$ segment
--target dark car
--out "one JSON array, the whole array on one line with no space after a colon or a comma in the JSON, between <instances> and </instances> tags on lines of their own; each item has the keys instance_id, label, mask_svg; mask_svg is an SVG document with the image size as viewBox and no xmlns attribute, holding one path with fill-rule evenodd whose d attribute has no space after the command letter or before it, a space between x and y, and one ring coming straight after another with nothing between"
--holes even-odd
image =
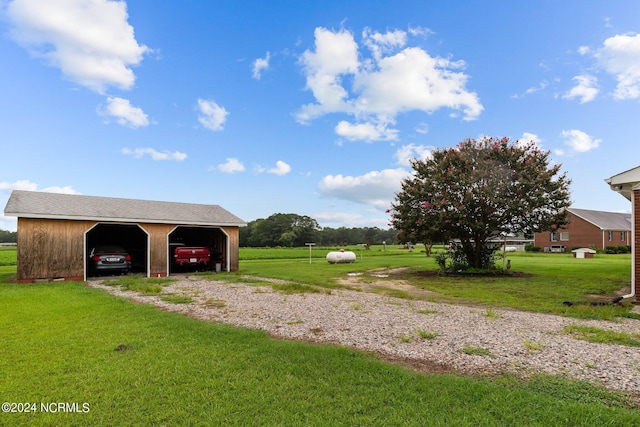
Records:
<instances>
[{"instance_id":1,"label":"dark car","mask_svg":"<svg viewBox=\"0 0 640 427\"><path fill-rule=\"evenodd\" d=\"M122 247L114 245L100 245L91 249L89 256L89 263L90 271L97 274L101 273L122 274L128 274L131 270L131 256Z\"/></svg>"}]
</instances>

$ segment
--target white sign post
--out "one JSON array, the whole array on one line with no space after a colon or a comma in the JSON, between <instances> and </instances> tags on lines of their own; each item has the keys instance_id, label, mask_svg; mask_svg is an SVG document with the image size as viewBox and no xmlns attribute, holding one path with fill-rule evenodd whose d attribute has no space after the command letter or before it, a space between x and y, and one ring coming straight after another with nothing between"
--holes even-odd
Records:
<instances>
[{"instance_id":1,"label":"white sign post","mask_svg":"<svg viewBox=\"0 0 640 427\"><path fill-rule=\"evenodd\" d=\"M312 247L316 245L316 243L305 243L306 246L309 246L309 262L311 265L312 261Z\"/></svg>"}]
</instances>

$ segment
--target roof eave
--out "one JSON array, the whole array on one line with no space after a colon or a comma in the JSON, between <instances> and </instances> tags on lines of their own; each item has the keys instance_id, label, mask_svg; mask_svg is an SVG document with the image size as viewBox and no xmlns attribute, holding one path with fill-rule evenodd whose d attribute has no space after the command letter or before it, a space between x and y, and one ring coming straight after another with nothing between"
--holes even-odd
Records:
<instances>
[{"instance_id":1,"label":"roof eave","mask_svg":"<svg viewBox=\"0 0 640 427\"><path fill-rule=\"evenodd\" d=\"M138 218L99 217L89 216L69 216L61 215L41 214L12 212L5 212L5 216L12 216L20 218L41 219L51 219L64 220L110 222L119 223L146 223L161 224L184 225L213 226L217 226L240 227L247 226L247 222L227 222L221 221L217 222L199 221L179 221Z\"/></svg>"}]
</instances>

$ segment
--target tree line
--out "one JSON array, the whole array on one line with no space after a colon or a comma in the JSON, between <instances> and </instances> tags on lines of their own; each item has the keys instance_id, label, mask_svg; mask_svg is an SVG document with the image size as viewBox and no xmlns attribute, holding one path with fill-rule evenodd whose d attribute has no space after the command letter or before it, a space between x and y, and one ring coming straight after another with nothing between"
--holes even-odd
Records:
<instances>
[{"instance_id":1,"label":"tree line","mask_svg":"<svg viewBox=\"0 0 640 427\"><path fill-rule=\"evenodd\" d=\"M276 213L266 218L257 219L248 223L247 227L240 228L240 247L298 247L303 246L307 243L315 243L322 246L342 246L360 244L392 244L396 242L396 232L393 228L387 230L376 227L350 228L345 227L333 228L320 226L316 220L308 216L293 214Z\"/></svg>"},{"instance_id":2,"label":"tree line","mask_svg":"<svg viewBox=\"0 0 640 427\"><path fill-rule=\"evenodd\" d=\"M17 241L17 232L13 232L5 230L0 229L0 243L16 243Z\"/></svg>"}]
</instances>

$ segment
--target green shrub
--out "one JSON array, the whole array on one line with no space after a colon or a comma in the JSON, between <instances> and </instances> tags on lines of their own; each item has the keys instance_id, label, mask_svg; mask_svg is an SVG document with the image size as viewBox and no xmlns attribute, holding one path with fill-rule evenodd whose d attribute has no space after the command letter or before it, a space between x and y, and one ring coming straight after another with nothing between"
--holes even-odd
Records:
<instances>
[{"instance_id":1,"label":"green shrub","mask_svg":"<svg viewBox=\"0 0 640 427\"><path fill-rule=\"evenodd\" d=\"M540 252L542 248L539 247L534 245L535 244L526 244L524 248L526 252Z\"/></svg>"},{"instance_id":2,"label":"green shrub","mask_svg":"<svg viewBox=\"0 0 640 427\"><path fill-rule=\"evenodd\" d=\"M608 254L626 254L631 252L630 246L626 246L622 245L624 246L607 246L605 249L605 253Z\"/></svg>"}]
</instances>

